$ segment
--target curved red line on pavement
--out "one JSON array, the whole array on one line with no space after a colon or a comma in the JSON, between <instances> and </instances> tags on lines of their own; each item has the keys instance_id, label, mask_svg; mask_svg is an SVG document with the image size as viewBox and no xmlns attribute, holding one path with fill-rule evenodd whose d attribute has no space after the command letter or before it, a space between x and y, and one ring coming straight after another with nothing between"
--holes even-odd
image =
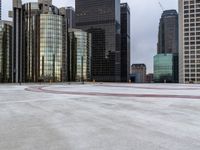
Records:
<instances>
[{"instance_id":1,"label":"curved red line on pavement","mask_svg":"<svg viewBox=\"0 0 200 150\"><path fill-rule=\"evenodd\" d=\"M127 94L111 93L107 93L91 92L77 92L65 91L61 91L51 90L43 89L46 87L44 86L40 87L30 87L25 89L26 91L35 92L47 93L54 94L61 94L74 95L91 96L100 96L117 97L132 97L149 98L172 98L189 99L200 99L200 96L184 95L168 95L152 94Z\"/></svg>"},{"instance_id":2,"label":"curved red line on pavement","mask_svg":"<svg viewBox=\"0 0 200 150\"><path fill-rule=\"evenodd\" d=\"M122 87L126 88L130 88L143 89L148 89L163 90L200 90L200 88L161 88L153 87L149 87L137 86L139 87L135 86L124 86L120 85L122 86L117 85L119 86L109 85L97 85L95 86L108 87L117 87L124 88Z\"/></svg>"}]
</instances>

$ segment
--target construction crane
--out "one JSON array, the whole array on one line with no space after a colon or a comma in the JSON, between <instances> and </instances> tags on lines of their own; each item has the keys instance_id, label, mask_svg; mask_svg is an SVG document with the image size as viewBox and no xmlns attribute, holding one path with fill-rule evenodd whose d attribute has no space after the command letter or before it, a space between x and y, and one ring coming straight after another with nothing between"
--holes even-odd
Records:
<instances>
[{"instance_id":1,"label":"construction crane","mask_svg":"<svg viewBox=\"0 0 200 150\"><path fill-rule=\"evenodd\" d=\"M158 1L158 3L160 7L162 10L163 12L165 10L163 6L159 0Z\"/></svg>"}]
</instances>

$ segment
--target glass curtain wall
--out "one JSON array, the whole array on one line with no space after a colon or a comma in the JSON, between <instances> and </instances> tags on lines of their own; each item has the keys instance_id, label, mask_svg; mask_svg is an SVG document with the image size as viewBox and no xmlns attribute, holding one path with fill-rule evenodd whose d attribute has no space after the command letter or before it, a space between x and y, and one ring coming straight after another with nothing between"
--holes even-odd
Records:
<instances>
[{"instance_id":1,"label":"glass curtain wall","mask_svg":"<svg viewBox=\"0 0 200 150\"><path fill-rule=\"evenodd\" d=\"M59 82L61 81L62 69L62 51L63 47L62 32L62 16L51 14L41 14L40 19L40 78L41 78L45 81L50 81Z\"/></svg>"}]
</instances>

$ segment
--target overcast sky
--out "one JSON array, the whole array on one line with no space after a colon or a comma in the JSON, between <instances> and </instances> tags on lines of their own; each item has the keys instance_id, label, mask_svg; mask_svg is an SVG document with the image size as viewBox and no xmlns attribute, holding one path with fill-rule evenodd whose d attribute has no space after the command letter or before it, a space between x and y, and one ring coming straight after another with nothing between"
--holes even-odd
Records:
<instances>
[{"instance_id":1,"label":"overcast sky","mask_svg":"<svg viewBox=\"0 0 200 150\"><path fill-rule=\"evenodd\" d=\"M159 5L158 0L121 0L122 2L126 2L130 5L131 11L131 62L134 63L145 63L147 66L148 73L153 72L153 57L156 53L158 29L159 21L162 11L162 10ZM177 9L178 5L178 1L176 0L160 0L160 3L163 5L164 9ZM11 10L12 4L12 0L2 0L2 3L3 19L6 20L8 19L7 14L7 10ZM53 4L59 7L68 6L74 6L75 2L74 1L76 0L53 0ZM26 2L36 1L38 0L22 0L24 4Z\"/></svg>"}]
</instances>

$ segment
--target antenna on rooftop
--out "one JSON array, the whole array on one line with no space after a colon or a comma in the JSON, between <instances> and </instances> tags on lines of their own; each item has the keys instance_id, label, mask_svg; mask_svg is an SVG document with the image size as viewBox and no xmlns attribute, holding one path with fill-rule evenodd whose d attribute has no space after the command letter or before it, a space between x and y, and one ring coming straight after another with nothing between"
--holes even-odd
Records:
<instances>
[{"instance_id":1,"label":"antenna on rooftop","mask_svg":"<svg viewBox=\"0 0 200 150\"><path fill-rule=\"evenodd\" d=\"M163 12L165 10L163 6L159 0L158 3L160 7L162 10Z\"/></svg>"}]
</instances>

